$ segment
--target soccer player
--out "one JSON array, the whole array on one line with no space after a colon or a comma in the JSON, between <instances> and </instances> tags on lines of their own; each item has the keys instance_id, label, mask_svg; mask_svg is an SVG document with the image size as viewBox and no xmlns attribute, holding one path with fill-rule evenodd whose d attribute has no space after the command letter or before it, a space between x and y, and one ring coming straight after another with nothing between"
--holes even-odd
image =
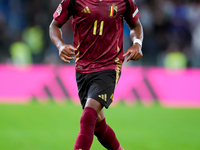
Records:
<instances>
[{"instance_id":1,"label":"soccer player","mask_svg":"<svg viewBox=\"0 0 200 150\"><path fill-rule=\"evenodd\" d=\"M80 131L78 135L74 146L74 150L89 150L92 144L94 135L98 138L99 142L107 149L112 150L123 150L114 132L110 126L108 126L105 120L104 109L109 107L113 100L114 89L120 77L122 64L126 56L128 56L127 61L132 60L139 60L143 55L141 50L143 38L143 29L139 19L139 12L134 0L62 0L57 9L53 15L54 19L50 25L49 30L50 37L52 41L58 49L60 58L65 62L70 64L70 60L75 59L76 65L76 79L80 100L83 110L80 120ZM73 16L72 24L74 33L73 46L65 43L62 38L62 33L60 29L71 16ZM134 44L128 49L126 53L123 52L123 17L130 27L130 37Z\"/></svg>"}]
</instances>

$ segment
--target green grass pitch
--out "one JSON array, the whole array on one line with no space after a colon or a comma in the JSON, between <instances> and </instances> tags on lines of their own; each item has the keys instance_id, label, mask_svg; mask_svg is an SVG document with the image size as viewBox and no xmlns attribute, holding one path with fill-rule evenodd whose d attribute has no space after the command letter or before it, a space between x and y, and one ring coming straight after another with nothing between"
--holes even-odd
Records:
<instances>
[{"instance_id":1,"label":"green grass pitch","mask_svg":"<svg viewBox=\"0 0 200 150\"><path fill-rule=\"evenodd\" d=\"M118 138L121 144L125 150L200 150L200 109L178 108L166 108L159 105L145 106L138 104L130 106L120 103L105 110L107 122L115 131ZM21 104L16 105L10 104L0 104L0 150L73 150L73 146L77 135L79 131L79 120L82 111L80 106L69 102L60 104L56 103L48 103L44 104L39 103ZM91 150L105 150L98 142L94 136L94 141Z\"/></svg>"}]
</instances>

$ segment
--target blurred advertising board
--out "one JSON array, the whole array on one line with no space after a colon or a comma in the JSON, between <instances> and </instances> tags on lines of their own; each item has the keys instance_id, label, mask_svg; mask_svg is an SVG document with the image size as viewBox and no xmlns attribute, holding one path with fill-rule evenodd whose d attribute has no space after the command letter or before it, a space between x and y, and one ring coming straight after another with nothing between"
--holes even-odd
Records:
<instances>
[{"instance_id":1,"label":"blurred advertising board","mask_svg":"<svg viewBox=\"0 0 200 150\"><path fill-rule=\"evenodd\" d=\"M122 74L117 86L114 95L114 103L117 103L122 100L128 104L133 104L140 100L144 105L149 105L156 101L160 103L161 105L169 107L200 107L200 69L169 70L164 68L154 67L130 67L124 66L122 72ZM75 69L73 65L35 65L24 67L17 67L10 65L6 65L0 64L0 103L27 103L32 100L35 99L42 102L48 101L50 98L58 102L63 102L69 99L76 103L79 103L78 92L75 80Z\"/></svg>"}]
</instances>

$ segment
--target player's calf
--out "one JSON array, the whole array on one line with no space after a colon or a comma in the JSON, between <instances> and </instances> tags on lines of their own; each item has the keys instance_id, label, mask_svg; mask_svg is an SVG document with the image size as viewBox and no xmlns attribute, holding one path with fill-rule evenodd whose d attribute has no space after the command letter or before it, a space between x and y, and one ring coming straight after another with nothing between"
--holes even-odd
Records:
<instances>
[{"instance_id":1,"label":"player's calf","mask_svg":"<svg viewBox=\"0 0 200 150\"><path fill-rule=\"evenodd\" d=\"M107 125L105 119L104 119L101 121L96 123L95 129L95 133L94 133L96 137L97 137L99 141L106 149L111 150L123 150L123 149L120 145L118 141L114 132L111 127Z\"/></svg>"},{"instance_id":2,"label":"player's calf","mask_svg":"<svg viewBox=\"0 0 200 150\"><path fill-rule=\"evenodd\" d=\"M97 118L97 112L93 109L94 108L86 107L83 111L80 121L80 131L78 135L75 143L74 150L89 150L92 144L93 140L94 131Z\"/></svg>"}]
</instances>

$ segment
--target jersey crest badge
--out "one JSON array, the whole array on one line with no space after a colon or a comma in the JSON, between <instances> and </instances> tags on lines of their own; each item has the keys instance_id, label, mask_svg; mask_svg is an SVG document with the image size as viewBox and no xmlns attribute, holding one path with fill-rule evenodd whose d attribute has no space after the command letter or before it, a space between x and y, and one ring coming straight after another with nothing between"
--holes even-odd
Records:
<instances>
[{"instance_id":1,"label":"jersey crest badge","mask_svg":"<svg viewBox=\"0 0 200 150\"><path fill-rule=\"evenodd\" d=\"M111 7L110 5L110 15L108 15L112 18L114 18L117 14L117 6L114 5L114 3Z\"/></svg>"},{"instance_id":2,"label":"jersey crest badge","mask_svg":"<svg viewBox=\"0 0 200 150\"><path fill-rule=\"evenodd\" d=\"M60 3L56 11L57 12L57 16L61 16L60 15L62 11L62 5Z\"/></svg>"}]
</instances>

